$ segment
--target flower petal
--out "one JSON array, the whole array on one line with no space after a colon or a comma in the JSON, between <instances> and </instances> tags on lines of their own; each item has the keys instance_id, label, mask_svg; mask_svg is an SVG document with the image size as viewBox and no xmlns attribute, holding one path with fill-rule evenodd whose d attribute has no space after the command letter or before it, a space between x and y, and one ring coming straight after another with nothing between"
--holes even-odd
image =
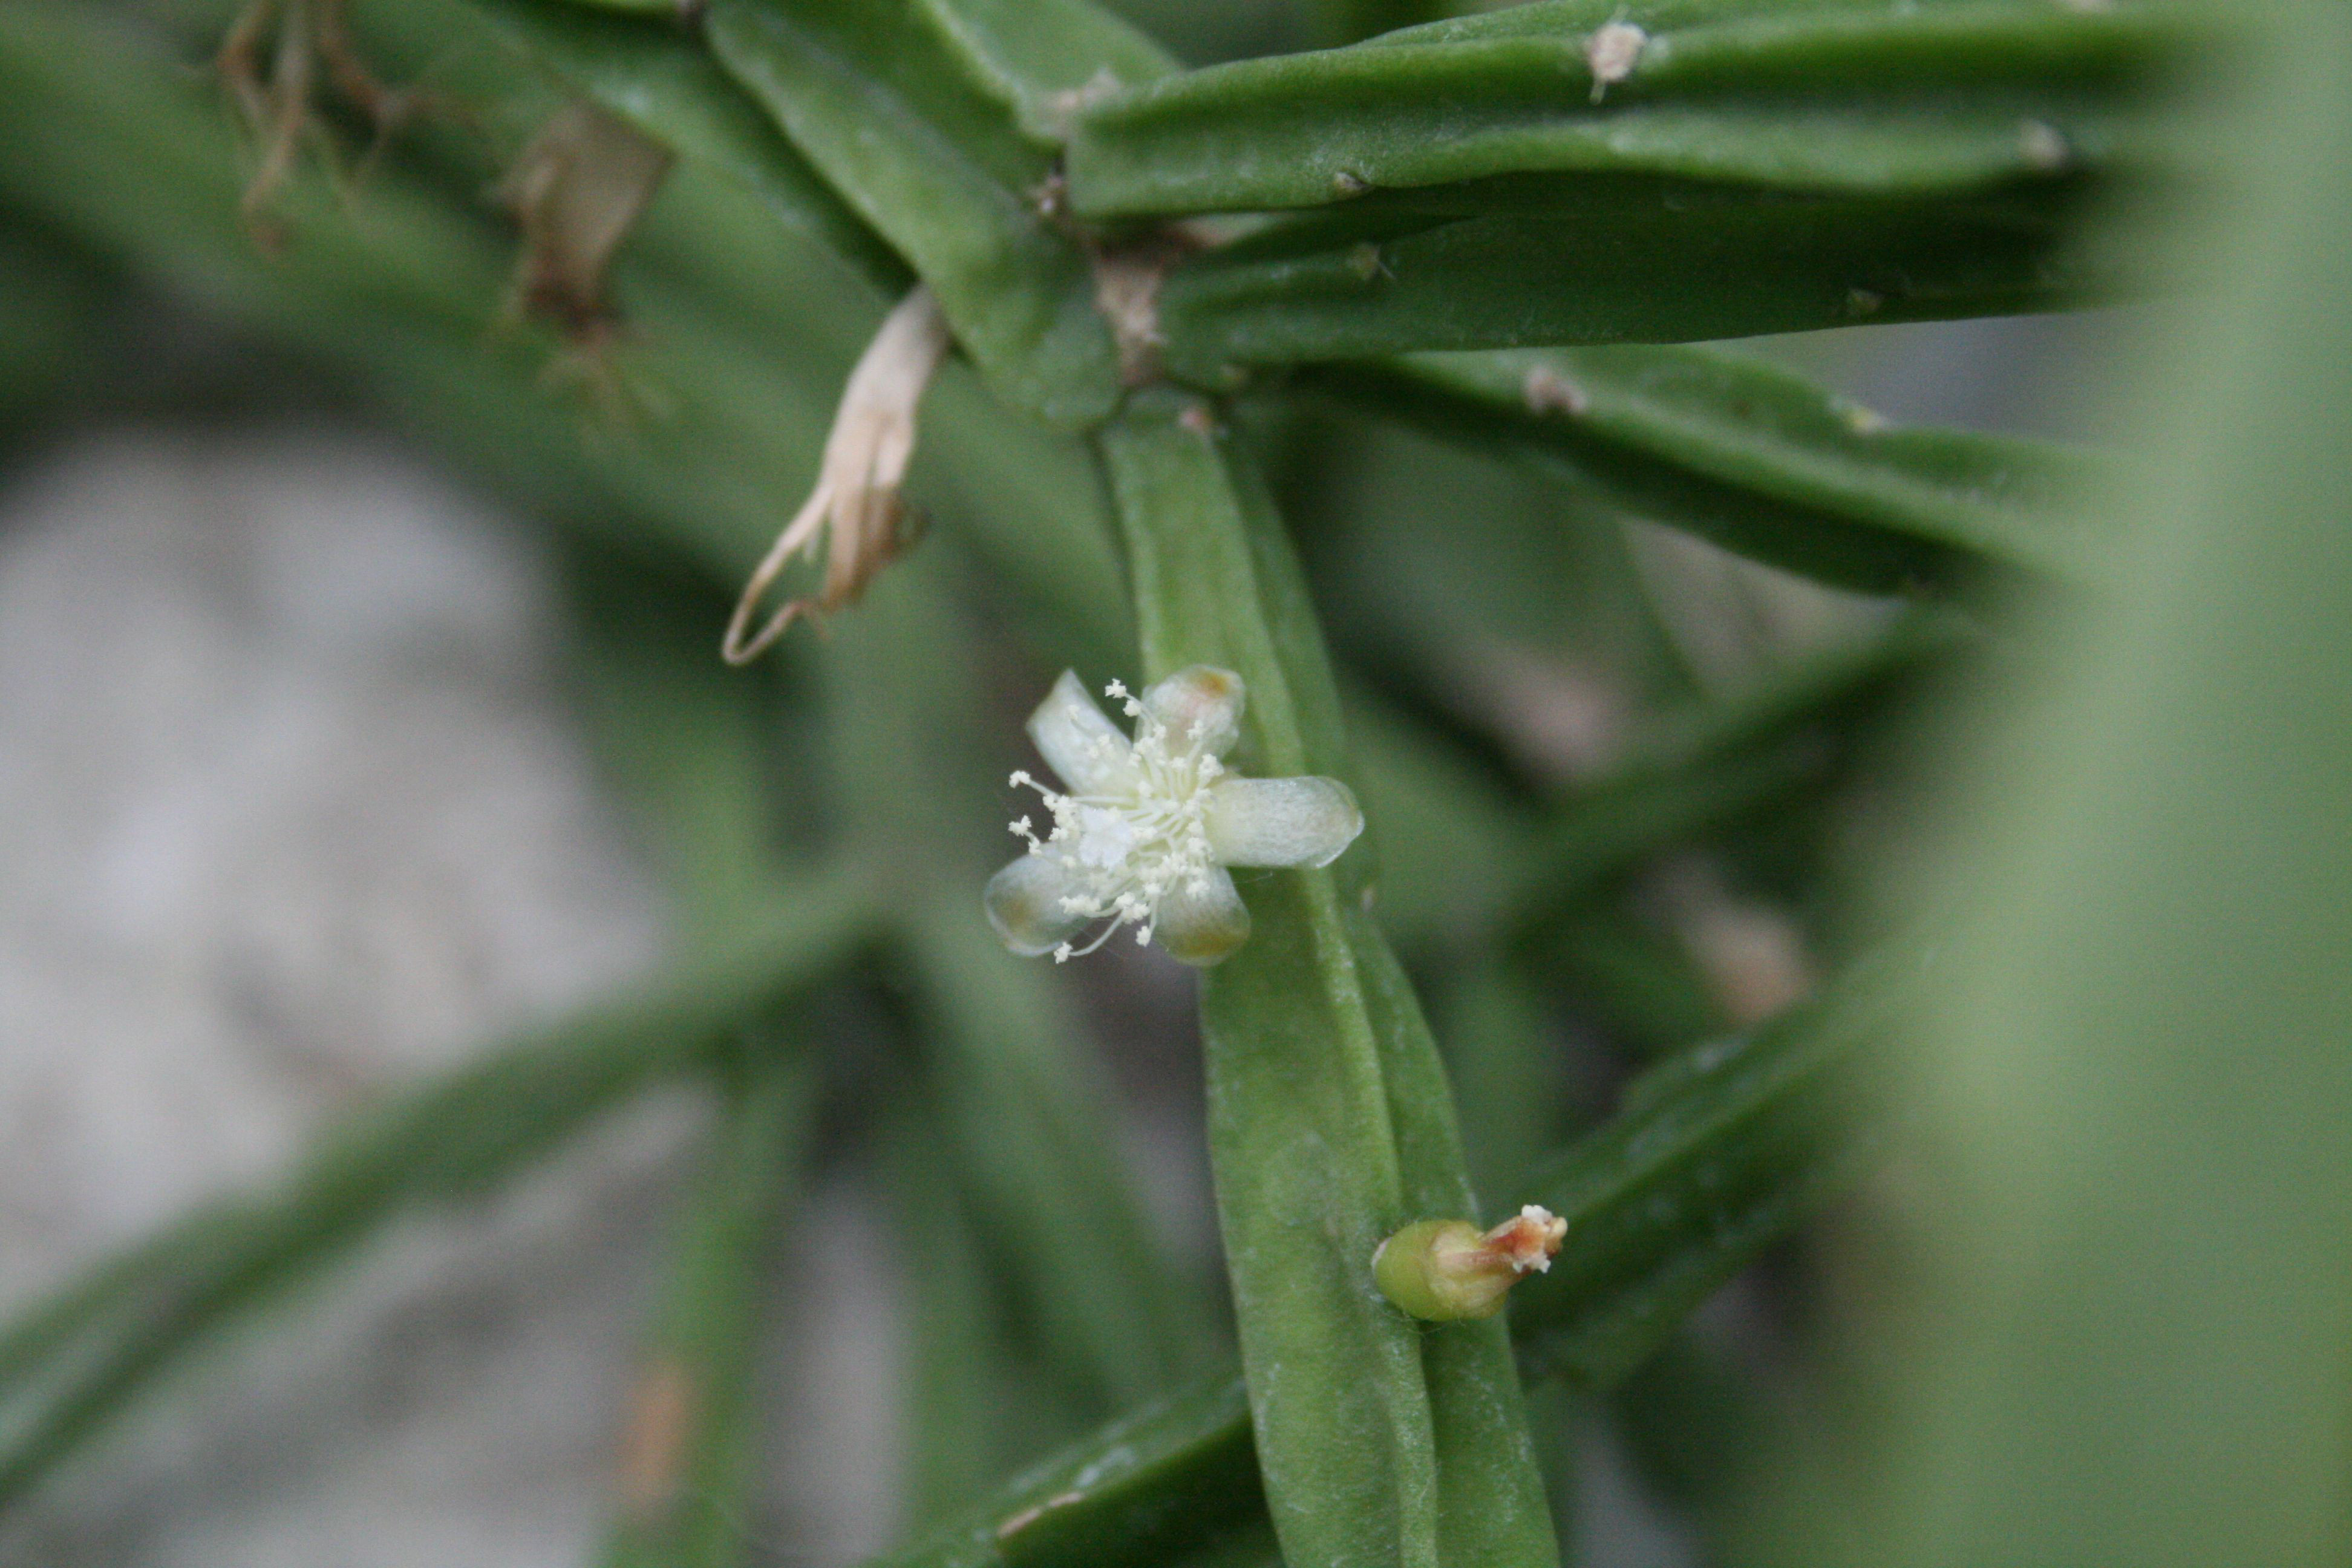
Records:
<instances>
[{"instance_id":1,"label":"flower petal","mask_svg":"<svg viewBox=\"0 0 2352 1568\"><path fill-rule=\"evenodd\" d=\"M1229 777L1210 787L1205 826L1213 853L1222 864L1251 867L1322 867L1335 859L1362 832L1363 817L1350 791L1337 780L1318 776L1271 779Z\"/></svg>"},{"instance_id":2,"label":"flower petal","mask_svg":"<svg viewBox=\"0 0 2352 1568\"><path fill-rule=\"evenodd\" d=\"M1010 950L1024 956L1038 956L1052 951L1087 924L1087 916L1065 911L1060 900L1073 889L1068 872L1055 856L1027 853L1002 868L990 880L983 894L984 908L991 925Z\"/></svg>"},{"instance_id":3,"label":"flower petal","mask_svg":"<svg viewBox=\"0 0 2352 1568\"><path fill-rule=\"evenodd\" d=\"M1203 967L1218 963L1248 939L1252 919L1230 875L1220 868L1211 868L1201 879L1202 885L1196 890L1188 881L1161 900L1154 922L1154 936L1171 956L1189 965Z\"/></svg>"},{"instance_id":4,"label":"flower petal","mask_svg":"<svg viewBox=\"0 0 2352 1568\"><path fill-rule=\"evenodd\" d=\"M1245 700L1244 681L1233 671L1207 665L1192 665L1179 670L1145 690L1140 700L1147 713L1166 730L1179 750L1191 750L1220 757L1237 742Z\"/></svg>"},{"instance_id":5,"label":"flower petal","mask_svg":"<svg viewBox=\"0 0 2352 1568\"><path fill-rule=\"evenodd\" d=\"M1099 709L1074 672L1066 670L1028 721L1027 731L1044 759L1072 795L1107 794L1131 785L1134 776L1129 739Z\"/></svg>"}]
</instances>

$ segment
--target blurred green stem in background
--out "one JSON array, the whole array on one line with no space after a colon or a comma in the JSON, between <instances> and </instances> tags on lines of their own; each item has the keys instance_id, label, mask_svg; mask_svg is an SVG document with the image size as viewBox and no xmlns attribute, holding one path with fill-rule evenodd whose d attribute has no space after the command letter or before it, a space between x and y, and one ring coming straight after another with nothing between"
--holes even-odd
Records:
<instances>
[{"instance_id":1,"label":"blurred green stem in background","mask_svg":"<svg viewBox=\"0 0 2352 1568\"><path fill-rule=\"evenodd\" d=\"M651 1084L705 1068L741 1026L825 978L872 937L875 915L860 889L813 882L793 887L789 903L632 998L585 1012L362 1115L321 1145L278 1194L208 1209L143 1248L131 1264L100 1263L91 1282L71 1282L0 1342L0 1365L14 1369L0 1393L0 1508L17 1499L196 1341L306 1279L407 1209L480 1199L587 1122Z\"/></svg>"},{"instance_id":2,"label":"blurred green stem in background","mask_svg":"<svg viewBox=\"0 0 2352 1568\"><path fill-rule=\"evenodd\" d=\"M773 1292L782 1231L811 1138L818 1072L803 1051L781 1051L772 1041L759 1044L725 1095L706 1171L679 1219L669 1279L633 1386L621 1457L618 1520L604 1551L604 1568L725 1568L749 1560L751 1522L767 1423L756 1399L764 1300Z\"/></svg>"},{"instance_id":3,"label":"blurred green stem in background","mask_svg":"<svg viewBox=\"0 0 2352 1568\"><path fill-rule=\"evenodd\" d=\"M1856 1301L1848 1364L1902 1370L1853 1402L1890 1412L1815 1458L1837 1477L1787 1531L1758 1531L1753 1560L1811 1564L2132 1563L2137 1568L2322 1568L2352 1556L2352 1054L2347 1051L2345 983L2352 966L2352 554L2344 468L2352 446L2352 307L2340 266L2352 237L2352 16L2336 5L2229 11L2264 54L2261 100L2225 151L2242 159L2243 183L2213 225L2172 238L2231 279L2221 295L2164 318L2149 355L2140 475L2125 498L2139 538L2088 627L2067 627L2047 690L1979 741L1971 799L1945 875L1965 919L1926 998L1923 1060L1894 1088L1927 1118L1913 1163L1937 1197L1888 1216L1905 1289L1891 1301Z\"/></svg>"}]
</instances>

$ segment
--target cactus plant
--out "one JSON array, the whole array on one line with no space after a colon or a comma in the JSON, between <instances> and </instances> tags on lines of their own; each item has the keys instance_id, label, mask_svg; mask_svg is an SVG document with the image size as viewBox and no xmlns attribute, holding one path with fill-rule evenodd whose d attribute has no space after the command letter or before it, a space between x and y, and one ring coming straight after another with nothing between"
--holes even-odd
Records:
<instances>
[{"instance_id":1,"label":"cactus plant","mask_svg":"<svg viewBox=\"0 0 2352 1568\"><path fill-rule=\"evenodd\" d=\"M567 542L584 704L673 889L688 951L657 985L505 1047L340 1131L271 1195L224 1201L73 1279L0 1331L0 1513L54 1475L177 1361L408 1210L482 1192L646 1085L698 1079L724 1105L638 1384L659 1436L614 1502L612 1563L740 1563L756 1271L790 1234L826 1039L820 991L886 976L905 1093L864 1120L921 1277L907 1568L1039 1563L1552 1568L1576 1552L1551 1504L1571 1444L1528 1385L1578 1388L1633 1436L1676 1426L1718 1500L1739 1473L1800 1477L1744 1510L1691 1505L1712 1550L1769 1561L2339 1563L2351 1090L2340 1057L2347 884L2342 235L2347 27L2315 0L2247 14L2172 0L1546 0L1464 14L1412 3L1281 7L1297 49L1193 65L1218 16L1068 0L180 0L155 6L11 0L0 36L0 415L17 428L51 405L39 368L89 352L91 275L180 296L320 363ZM1639 1373L1687 1354L1698 1307L1837 1202L1933 1256L1918 1378L1879 1402L1897 1444L1883 1468L1751 1419L1752 1377L1666 1412ZM2126 304L2177 345L2139 452L1894 423L1727 339ZM1191 1279L1145 1220L1072 999L1073 977L1001 950L1068 956L1126 929L1202 967L1195 980L1223 1283ZM1037 710L1054 824L1002 873L1006 770L1031 763L982 669L1131 681L1132 743L1073 685ZM1824 647L1769 635L1734 682L1693 647L1741 607L1643 552L1661 537L1768 593L1843 593ZM1542 766L1508 632L1514 615L1571 629L1602 712ZM1944 837L1942 881L1857 856L1863 801ZM1545 1255L1486 1263L1466 1306L1444 1266L1525 1205ZM1022 1435L968 1429L1008 1377L1050 1385L1061 1416ZM1572 1015L1618 1087L1579 1102L1548 1030ZM1904 761L1926 746L1976 787L1945 816ZM1889 1171L1927 1169L1942 1203L1901 1210ZM186 64L218 53L254 133Z\"/></svg>"}]
</instances>

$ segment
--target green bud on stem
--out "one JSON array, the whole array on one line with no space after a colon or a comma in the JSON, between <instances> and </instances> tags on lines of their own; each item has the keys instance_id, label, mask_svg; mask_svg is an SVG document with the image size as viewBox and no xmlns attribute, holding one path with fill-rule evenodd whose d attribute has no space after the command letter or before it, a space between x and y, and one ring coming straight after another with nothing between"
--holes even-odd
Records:
<instances>
[{"instance_id":1,"label":"green bud on stem","mask_svg":"<svg viewBox=\"0 0 2352 1568\"><path fill-rule=\"evenodd\" d=\"M1567 1223L1539 1206L1528 1205L1517 1216L1484 1232L1466 1220L1423 1220L1406 1226L1383 1242L1373 1257L1374 1279L1384 1295L1402 1310L1418 1319L1443 1321L1486 1318L1499 1310L1511 1286L1527 1273L1546 1271L1566 1238Z\"/></svg>"}]
</instances>

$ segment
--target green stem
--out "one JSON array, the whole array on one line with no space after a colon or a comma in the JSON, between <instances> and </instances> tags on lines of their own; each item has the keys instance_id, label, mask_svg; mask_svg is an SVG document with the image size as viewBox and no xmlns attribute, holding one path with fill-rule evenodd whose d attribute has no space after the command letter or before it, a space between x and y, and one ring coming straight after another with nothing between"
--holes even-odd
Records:
<instances>
[{"instance_id":1,"label":"green stem","mask_svg":"<svg viewBox=\"0 0 2352 1568\"><path fill-rule=\"evenodd\" d=\"M1246 879L1254 934L1239 952L1202 976L1202 1008L1212 1155L1260 1459L1285 1556L1294 1568L1370 1563L1547 1563L1554 1554L1502 1333L1496 1325L1458 1325L1425 1336L1376 1295L1370 1262L1381 1239L1411 1218L1472 1205L1450 1094L1409 985L1360 907L1370 871L1362 846L1328 870L1270 872ZM1138 398L1101 438L1133 570L1146 678L1157 679L1196 661L1234 669L1249 693L1239 768L1273 775L1346 773L1344 740L1327 655L1296 563L1255 470L1222 434L1207 404L1160 394Z\"/></svg>"},{"instance_id":2,"label":"green stem","mask_svg":"<svg viewBox=\"0 0 2352 1568\"><path fill-rule=\"evenodd\" d=\"M1517 931L1559 921L1622 874L1666 848L1720 830L1830 778L1851 746L1845 742L1857 717L1883 711L1889 700L1970 644L1966 629L1948 616L1921 611L1873 638L1804 657L1731 700L1706 700L1652 722L1609 773L1579 787L1531 844L1513 872L1502 925Z\"/></svg>"}]
</instances>

